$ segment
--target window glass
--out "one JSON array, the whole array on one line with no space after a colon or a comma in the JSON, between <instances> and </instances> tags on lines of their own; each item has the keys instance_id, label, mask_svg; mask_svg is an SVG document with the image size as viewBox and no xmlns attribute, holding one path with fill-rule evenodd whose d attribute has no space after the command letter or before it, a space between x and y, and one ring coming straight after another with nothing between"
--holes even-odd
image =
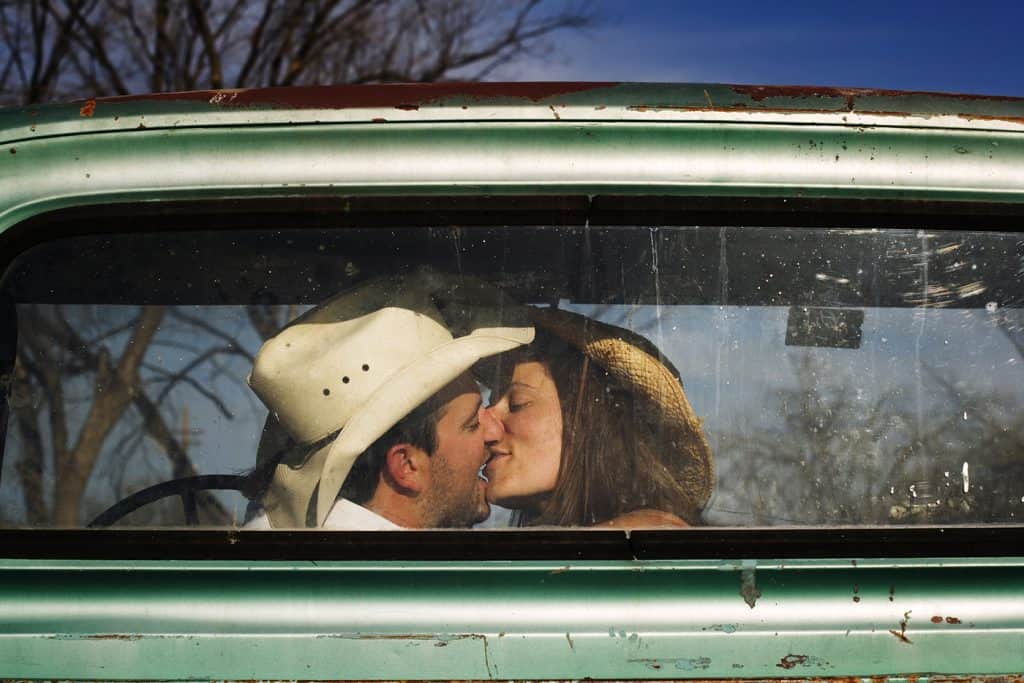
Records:
<instances>
[{"instance_id":1,"label":"window glass","mask_svg":"<svg viewBox=\"0 0 1024 683\"><path fill-rule=\"evenodd\" d=\"M620 520L641 509L642 521L730 526L779 525L1013 523L1024 510L1024 317L1021 313L1024 245L1014 233L935 230L696 226L510 226L190 231L75 236L41 244L16 259L5 275L2 294L17 328L6 328L7 394L0 490L0 525L81 528L130 495L162 483L204 475L231 475L197 487L158 489L150 501L117 517L116 524L143 526L239 526L259 515L274 463L256 485L257 453L269 447L281 462L301 463L346 429L279 395L273 412L248 383L260 347L302 314L315 316L323 301L378 281L405 283L428 272L430 302L452 338L499 326L522 328L531 316L516 304L579 314L543 330L542 340L509 353L481 352L471 374L491 408L480 427L467 418L446 431L447 401L433 413L446 468L434 469L433 478L452 477L431 502L431 526L588 525ZM317 395L332 401L392 358L390 343L401 323L386 323L353 375L340 373L344 385L316 386ZM370 392L338 413L370 407L386 431L390 403L374 403ZM465 437L487 449L479 462L460 461L457 443ZM492 480L464 489L469 466ZM344 333L322 348L324 358L353 339ZM442 342L417 336L421 356ZM597 339L613 340L605 351L585 347ZM583 358L582 369L563 370L568 358ZM271 411L280 419L264 431ZM461 490L474 500L452 501ZM181 502L194 496L195 512Z\"/></svg>"}]
</instances>

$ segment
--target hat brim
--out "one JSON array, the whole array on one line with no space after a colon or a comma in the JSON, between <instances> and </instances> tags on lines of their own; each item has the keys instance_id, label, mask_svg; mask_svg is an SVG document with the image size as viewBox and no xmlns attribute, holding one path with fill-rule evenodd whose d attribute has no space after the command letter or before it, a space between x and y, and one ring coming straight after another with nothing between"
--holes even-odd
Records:
<instances>
[{"instance_id":1,"label":"hat brim","mask_svg":"<svg viewBox=\"0 0 1024 683\"><path fill-rule=\"evenodd\" d=\"M483 328L441 345L391 375L350 418L336 439L313 455L298 469L279 464L274 476L277 504L266 512L274 528L305 527L308 505L316 490L316 526L322 526L356 458L389 429L425 401L483 358L514 349L531 342L534 336L533 327L515 328Z\"/></svg>"}]
</instances>

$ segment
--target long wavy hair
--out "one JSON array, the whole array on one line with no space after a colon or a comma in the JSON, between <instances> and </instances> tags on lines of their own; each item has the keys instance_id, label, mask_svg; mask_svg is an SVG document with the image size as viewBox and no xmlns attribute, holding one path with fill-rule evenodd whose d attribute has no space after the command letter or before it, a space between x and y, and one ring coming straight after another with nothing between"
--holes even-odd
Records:
<instances>
[{"instance_id":1,"label":"long wavy hair","mask_svg":"<svg viewBox=\"0 0 1024 683\"><path fill-rule=\"evenodd\" d=\"M521 525L589 526L635 510L647 508L673 513L691 524L700 524L700 512L679 479L688 457L672 440L672 435L658 419L658 411L578 350L539 328L534 343L515 352L502 362L503 378L509 377L515 363L533 361L542 363L553 380L558 393L563 423L560 466L555 488L539 510L518 510L515 520Z\"/></svg>"}]
</instances>

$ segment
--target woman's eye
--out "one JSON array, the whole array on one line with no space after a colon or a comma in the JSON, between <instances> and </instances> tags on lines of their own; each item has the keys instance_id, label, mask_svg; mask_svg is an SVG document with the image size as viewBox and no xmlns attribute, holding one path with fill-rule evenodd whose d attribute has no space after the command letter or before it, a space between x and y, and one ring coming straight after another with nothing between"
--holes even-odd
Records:
<instances>
[{"instance_id":1,"label":"woman's eye","mask_svg":"<svg viewBox=\"0 0 1024 683\"><path fill-rule=\"evenodd\" d=\"M509 404L509 412L516 412L530 405L530 402L515 403L511 402Z\"/></svg>"}]
</instances>

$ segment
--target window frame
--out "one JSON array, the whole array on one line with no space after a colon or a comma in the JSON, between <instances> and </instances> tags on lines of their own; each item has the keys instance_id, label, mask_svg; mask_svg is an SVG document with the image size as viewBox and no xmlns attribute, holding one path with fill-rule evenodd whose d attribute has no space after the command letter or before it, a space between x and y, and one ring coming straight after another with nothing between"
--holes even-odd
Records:
<instances>
[{"instance_id":1,"label":"window frame","mask_svg":"<svg viewBox=\"0 0 1024 683\"><path fill-rule=\"evenodd\" d=\"M851 527L704 527L673 531L541 530L462 530L402 532L271 531L151 529L0 529L0 557L30 559L137 559L461 561L524 560L678 560L707 558L838 558L1017 557L1024 546L1024 525L991 525ZM254 199L112 204L56 210L21 222L0 235L0 263L4 270L18 255L36 245L66 237L140 232L138 218L146 218L146 232L160 232L187 224L190 230L269 226L280 228L280 217L302 214L302 227L404 226L415 227L444 224L512 225L522 223L553 225L705 225L879 228L927 227L1020 232L1024 222L1024 204L987 202L877 199L794 199L754 197L599 196L559 195L503 196L360 196L342 197ZM0 406L0 430L7 430L7 402ZM0 349L0 360L13 357L13 349ZM10 301L0 308L9 313Z\"/></svg>"}]
</instances>

